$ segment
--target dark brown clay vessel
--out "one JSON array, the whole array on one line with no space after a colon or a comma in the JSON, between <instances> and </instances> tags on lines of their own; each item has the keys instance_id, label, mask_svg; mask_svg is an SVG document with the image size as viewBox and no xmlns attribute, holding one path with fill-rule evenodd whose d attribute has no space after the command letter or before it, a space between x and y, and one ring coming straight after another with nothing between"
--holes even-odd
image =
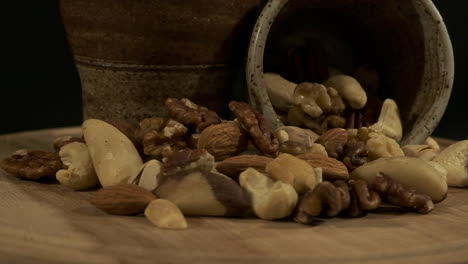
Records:
<instances>
[{"instance_id":1,"label":"dark brown clay vessel","mask_svg":"<svg viewBox=\"0 0 468 264\"><path fill-rule=\"evenodd\" d=\"M245 55L259 0L228 0L224 1L202 0L179 1L167 0L148 0L144 1L122 0L60 0L61 11L67 35L81 79L84 110L84 118L140 120L145 117L160 116L164 113L164 100L168 97L188 97L217 111L221 111L225 107L236 72Z\"/></svg>"}]
</instances>

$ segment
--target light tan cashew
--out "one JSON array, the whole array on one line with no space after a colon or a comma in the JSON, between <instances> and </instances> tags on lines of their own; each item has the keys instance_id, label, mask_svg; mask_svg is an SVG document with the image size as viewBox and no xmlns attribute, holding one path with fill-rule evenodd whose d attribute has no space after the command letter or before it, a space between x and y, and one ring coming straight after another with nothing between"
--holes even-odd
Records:
<instances>
[{"instance_id":1,"label":"light tan cashew","mask_svg":"<svg viewBox=\"0 0 468 264\"><path fill-rule=\"evenodd\" d=\"M387 136L394 139L398 142L401 140L403 134L403 130L400 116L398 106L394 100L390 99L386 99L383 103L379 117L377 122L369 127L375 131L381 132Z\"/></svg>"},{"instance_id":2,"label":"light tan cashew","mask_svg":"<svg viewBox=\"0 0 468 264\"><path fill-rule=\"evenodd\" d=\"M429 161L433 159L438 153L439 152L433 149L428 145L406 145L401 148L407 157L413 157L418 158Z\"/></svg>"},{"instance_id":3,"label":"light tan cashew","mask_svg":"<svg viewBox=\"0 0 468 264\"><path fill-rule=\"evenodd\" d=\"M298 196L292 185L274 180L252 168L249 168L240 174L239 179L240 185L246 190L250 197L252 208L257 217L267 220L271 220L284 218L290 215L296 206L298 200Z\"/></svg>"},{"instance_id":4,"label":"light tan cashew","mask_svg":"<svg viewBox=\"0 0 468 264\"><path fill-rule=\"evenodd\" d=\"M300 106L303 112L304 112L313 118L317 118L325 112L331 109L332 105L331 99L326 87L320 84L313 83L309 83L305 82L298 85L295 90L293 96L295 104Z\"/></svg>"},{"instance_id":5,"label":"light tan cashew","mask_svg":"<svg viewBox=\"0 0 468 264\"><path fill-rule=\"evenodd\" d=\"M380 158L400 156L404 156L404 153L400 146L394 139L390 138L383 134L378 132L370 131L367 136L368 136L368 140L367 140L366 144L368 148L368 157L369 161L375 160Z\"/></svg>"},{"instance_id":6,"label":"light tan cashew","mask_svg":"<svg viewBox=\"0 0 468 264\"><path fill-rule=\"evenodd\" d=\"M423 142L427 145L434 150L438 152L436 153L440 152L440 147L438 143L434 138L430 137L429 137Z\"/></svg>"},{"instance_id":7,"label":"light tan cashew","mask_svg":"<svg viewBox=\"0 0 468 264\"><path fill-rule=\"evenodd\" d=\"M187 229L187 223L185 218L180 209L175 204L168 200L162 199L155 199L149 203L144 212L146 218L156 226L160 228L167 229Z\"/></svg>"},{"instance_id":8,"label":"light tan cashew","mask_svg":"<svg viewBox=\"0 0 468 264\"><path fill-rule=\"evenodd\" d=\"M464 140L451 145L442 151L432 160L447 170L447 182L449 186L454 187L464 187L468 186L468 140Z\"/></svg>"},{"instance_id":9,"label":"light tan cashew","mask_svg":"<svg viewBox=\"0 0 468 264\"><path fill-rule=\"evenodd\" d=\"M143 164L141 157L134 145L124 134L115 127L103 121L95 119L88 119L82 124L84 137L89 150L90 155L99 180L102 186L105 187L127 182L130 177L136 174Z\"/></svg>"},{"instance_id":10,"label":"light tan cashew","mask_svg":"<svg viewBox=\"0 0 468 264\"><path fill-rule=\"evenodd\" d=\"M99 183L87 146L83 143L79 142L74 142L63 146L60 150L59 155L63 164L66 169L59 170L56 174L56 178L61 184L66 186L75 190L85 190L97 186Z\"/></svg>"},{"instance_id":11,"label":"light tan cashew","mask_svg":"<svg viewBox=\"0 0 468 264\"><path fill-rule=\"evenodd\" d=\"M348 102L352 109L362 109L366 105L367 101L367 94L357 80L350 76L344 75L336 75L331 77L322 84L326 86L334 88L337 90L344 100Z\"/></svg>"},{"instance_id":12,"label":"light tan cashew","mask_svg":"<svg viewBox=\"0 0 468 264\"><path fill-rule=\"evenodd\" d=\"M355 169L351 174L351 178L364 180L371 184L378 173L381 172L407 187L411 187L420 193L425 194L430 196L434 202L440 202L446 197L447 191L447 183L444 176L441 171L434 168L434 165L429 162L420 159L409 157L390 157L388 158L382 158L365 164Z\"/></svg>"},{"instance_id":13,"label":"light tan cashew","mask_svg":"<svg viewBox=\"0 0 468 264\"><path fill-rule=\"evenodd\" d=\"M139 172L127 181L128 183L137 185L147 190L152 191L156 188L161 181L164 175L161 173L162 165L161 161L155 160L150 160L143 164Z\"/></svg>"},{"instance_id":14,"label":"light tan cashew","mask_svg":"<svg viewBox=\"0 0 468 264\"><path fill-rule=\"evenodd\" d=\"M310 189L313 189L318 182L318 178L312 166L307 162L289 154L281 154L276 158L272 161L267 164L266 168L266 172L273 178L281 181L285 183L292 184L298 194L304 193Z\"/></svg>"},{"instance_id":15,"label":"light tan cashew","mask_svg":"<svg viewBox=\"0 0 468 264\"><path fill-rule=\"evenodd\" d=\"M272 104L275 108L286 112L293 106L294 102L293 96L295 88L297 87L297 84L289 81L285 79L276 73L264 73L263 77L267 90L269 98Z\"/></svg>"}]
</instances>

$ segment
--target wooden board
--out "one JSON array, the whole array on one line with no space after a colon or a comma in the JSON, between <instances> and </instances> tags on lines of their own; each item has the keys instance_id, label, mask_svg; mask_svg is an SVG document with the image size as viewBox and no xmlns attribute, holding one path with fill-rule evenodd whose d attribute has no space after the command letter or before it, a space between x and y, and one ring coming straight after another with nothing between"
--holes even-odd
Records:
<instances>
[{"instance_id":1,"label":"wooden board","mask_svg":"<svg viewBox=\"0 0 468 264\"><path fill-rule=\"evenodd\" d=\"M1 172L0 177L0 263L211 263L407 263L468 263L468 189L450 189L448 198L427 215L389 211L356 219L330 219L317 226L305 226L289 222L275 222L250 219L188 218L189 229L181 231L162 230L153 226L143 217L110 216L92 207L86 200L90 192L74 192L54 182L37 182L20 180ZM29 132L0 136L0 159L6 156L18 148L50 149L52 139L59 135L78 134L78 128L61 129Z\"/></svg>"}]
</instances>

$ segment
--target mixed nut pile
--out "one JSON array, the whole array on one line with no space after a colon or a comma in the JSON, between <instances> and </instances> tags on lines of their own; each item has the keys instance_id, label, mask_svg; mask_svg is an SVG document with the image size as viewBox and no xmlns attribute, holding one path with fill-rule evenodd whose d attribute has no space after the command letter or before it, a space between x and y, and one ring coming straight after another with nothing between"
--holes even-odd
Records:
<instances>
[{"instance_id":1,"label":"mixed nut pile","mask_svg":"<svg viewBox=\"0 0 468 264\"><path fill-rule=\"evenodd\" d=\"M392 205L423 214L431 212L435 204L446 198L448 186L468 186L467 169L468 141L459 142L442 151L433 139L428 138L424 145L409 145L401 147L402 127L397 104L389 98L380 104L368 100L366 92L353 77L338 74L322 84L305 82L296 85L273 73L266 73L265 77L272 103L279 112L287 113L283 121L288 125L271 132L262 114L246 103L232 101L229 106L235 120L223 120L214 112L185 99L168 98L165 103L169 116L148 118L136 124L126 121L88 119L82 125L83 137L61 137L54 141L55 152L19 150L0 162L0 168L15 176L32 180L53 176L62 184L75 190L85 190L101 186L90 198L91 204L108 213L122 215L137 215L142 213L158 227L179 229L188 227L184 216L209 216L248 217L253 215L266 220L290 218L299 223L312 225L318 219L338 216L347 217L358 217L376 209L383 204Z\"/></svg>"}]
</instances>

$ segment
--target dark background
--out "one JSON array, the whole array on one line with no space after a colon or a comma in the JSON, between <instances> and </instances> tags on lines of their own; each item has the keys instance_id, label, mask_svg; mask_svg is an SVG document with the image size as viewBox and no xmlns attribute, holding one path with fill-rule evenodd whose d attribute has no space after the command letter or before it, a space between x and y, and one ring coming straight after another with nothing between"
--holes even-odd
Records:
<instances>
[{"instance_id":1,"label":"dark background","mask_svg":"<svg viewBox=\"0 0 468 264\"><path fill-rule=\"evenodd\" d=\"M58 1L29 1L28 5L12 9L16 18L8 27L11 38L7 38L12 46L5 54L7 69L4 73L3 85L0 100L0 133L7 133L25 130L79 125L82 119L80 82L69 50L59 12ZM468 112L468 105L465 101L468 97L468 90L464 88L468 83L468 75L465 71L468 43L464 24L467 1L436 0L435 3L445 21L451 37L455 55L455 80L451 98L445 115L435 132L435 136L457 139L463 139L468 138L468 124L466 116Z\"/></svg>"}]
</instances>

